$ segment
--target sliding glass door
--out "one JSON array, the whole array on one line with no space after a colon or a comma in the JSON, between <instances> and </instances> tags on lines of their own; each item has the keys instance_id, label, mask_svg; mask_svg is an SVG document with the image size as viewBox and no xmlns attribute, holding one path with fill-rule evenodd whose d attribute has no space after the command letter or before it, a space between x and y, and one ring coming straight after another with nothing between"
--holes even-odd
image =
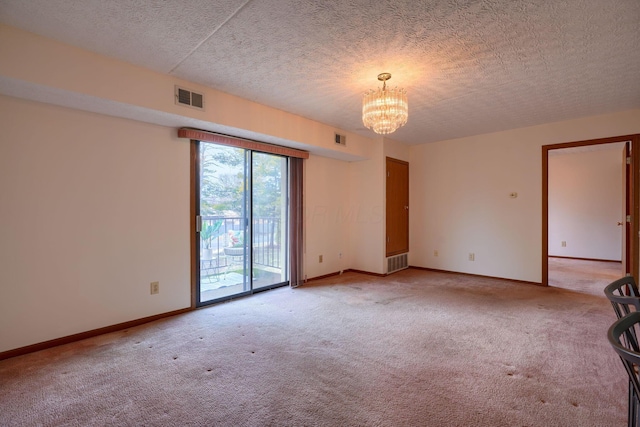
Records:
<instances>
[{"instance_id":1,"label":"sliding glass door","mask_svg":"<svg viewBox=\"0 0 640 427\"><path fill-rule=\"evenodd\" d=\"M198 305L252 293L258 290L287 284L287 226L287 158L280 156L205 142L199 142L199 214L197 223L199 239Z\"/></svg>"},{"instance_id":2,"label":"sliding glass door","mask_svg":"<svg viewBox=\"0 0 640 427\"><path fill-rule=\"evenodd\" d=\"M259 152L252 152L252 211L253 215L252 226L252 255L253 289L268 288L286 281L287 249L286 243L287 239L287 158Z\"/></svg>"}]
</instances>

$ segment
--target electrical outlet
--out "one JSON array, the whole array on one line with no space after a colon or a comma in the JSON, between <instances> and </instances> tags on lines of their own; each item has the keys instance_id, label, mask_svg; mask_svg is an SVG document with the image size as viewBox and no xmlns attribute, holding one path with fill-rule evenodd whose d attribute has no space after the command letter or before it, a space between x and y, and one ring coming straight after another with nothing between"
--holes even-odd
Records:
<instances>
[{"instance_id":1,"label":"electrical outlet","mask_svg":"<svg viewBox=\"0 0 640 427\"><path fill-rule=\"evenodd\" d=\"M322 263L323 261L323 255L319 255L319 263Z\"/></svg>"},{"instance_id":2,"label":"electrical outlet","mask_svg":"<svg viewBox=\"0 0 640 427\"><path fill-rule=\"evenodd\" d=\"M434 255L433 253L434 257L438 257L439 255L438 250L434 250Z\"/></svg>"},{"instance_id":3,"label":"electrical outlet","mask_svg":"<svg viewBox=\"0 0 640 427\"><path fill-rule=\"evenodd\" d=\"M566 241L562 241L561 244L562 247L566 247L567 246Z\"/></svg>"},{"instance_id":4,"label":"electrical outlet","mask_svg":"<svg viewBox=\"0 0 640 427\"><path fill-rule=\"evenodd\" d=\"M159 294L159 282L157 281L150 283L150 294L154 295L155 294Z\"/></svg>"},{"instance_id":5,"label":"electrical outlet","mask_svg":"<svg viewBox=\"0 0 640 427\"><path fill-rule=\"evenodd\" d=\"M473 253L469 253L469 261L475 261L475 254Z\"/></svg>"}]
</instances>

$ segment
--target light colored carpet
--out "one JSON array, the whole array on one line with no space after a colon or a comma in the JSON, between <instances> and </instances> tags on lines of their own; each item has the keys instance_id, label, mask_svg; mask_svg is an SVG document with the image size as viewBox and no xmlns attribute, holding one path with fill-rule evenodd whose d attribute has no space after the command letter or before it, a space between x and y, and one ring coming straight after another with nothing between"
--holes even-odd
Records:
<instances>
[{"instance_id":1,"label":"light colored carpet","mask_svg":"<svg viewBox=\"0 0 640 427\"><path fill-rule=\"evenodd\" d=\"M622 262L595 261L560 258L556 258L550 257L548 262L549 272L549 286L572 290L578 292L602 296L604 287L611 282L623 276Z\"/></svg>"},{"instance_id":2,"label":"light colored carpet","mask_svg":"<svg viewBox=\"0 0 640 427\"><path fill-rule=\"evenodd\" d=\"M308 284L298 289L282 288L137 327L0 362L0 426L466 426L625 426L627 374L606 339L606 330L616 318L605 296L454 274L407 270L384 278L348 273Z\"/></svg>"}]
</instances>

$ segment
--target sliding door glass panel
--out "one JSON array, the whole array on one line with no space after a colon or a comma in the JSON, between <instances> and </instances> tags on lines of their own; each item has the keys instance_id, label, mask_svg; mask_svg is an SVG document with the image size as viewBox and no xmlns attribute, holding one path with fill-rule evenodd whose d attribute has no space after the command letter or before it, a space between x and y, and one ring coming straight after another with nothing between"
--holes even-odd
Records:
<instances>
[{"instance_id":1,"label":"sliding door glass panel","mask_svg":"<svg viewBox=\"0 0 640 427\"><path fill-rule=\"evenodd\" d=\"M249 235L248 174L247 159L250 153L243 149L200 142L200 213L201 217L200 246L200 276L199 285L200 303L211 301L245 293L251 290L249 255L250 240Z\"/></svg>"},{"instance_id":2,"label":"sliding door glass panel","mask_svg":"<svg viewBox=\"0 0 640 427\"><path fill-rule=\"evenodd\" d=\"M288 209L287 158L270 154L204 142L200 142L199 211L200 216L199 253L198 304L200 305L286 284L288 279L287 215Z\"/></svg>"},{"instance_id":3,"label":"sliding door glass panel","mask_svg":"<svg viewBox=\"0 0 640 427\"><path fill-rule=\"evenodd\" d=\"M254 152L252 156L252 238L253 246L252 255L253 289L268 288L284 283L287 279L287 244L287 161L285 157L258 152Z\"/></svg>"}]
</instances>

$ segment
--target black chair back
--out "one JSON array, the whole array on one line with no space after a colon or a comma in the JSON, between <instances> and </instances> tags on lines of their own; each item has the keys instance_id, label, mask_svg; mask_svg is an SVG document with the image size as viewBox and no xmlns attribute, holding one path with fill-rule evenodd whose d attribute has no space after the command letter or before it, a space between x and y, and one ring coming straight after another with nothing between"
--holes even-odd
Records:
<instances>
[{"instance_id":1,"label":"black chair back","mask_svg":"<svg viewBox=\"0 0 640 427\"><path fill-rule=\"evenodd\" d=\"M612 305L615 313L619 320L625 317L631 313L636 313L640 312L640 294L636 282L632 276L625 276L611 283L605 287L604 292ZM621 354L621 358L629 377L628 427L640 426L640 401L638 391L640 384L635 370L630 373L630 368L629 363ZM609 332L609 339L617 352L624 348L628 349L634 353L638 353L639 349L638 338L636 327L632 325L625 330L621 332L622 325L613 332L614 324Z\"/></svg>"},{"instance_id":2,"label":"black chair back","mask_svg":"<svg viewBox=\"0 0 640 427\"><path fill-rule=\"evenodd\" d=\"M629 378L629 392L628 427L636 427L640 426L640 402L637 397L640 396L640 349L637 338L640 327L640 312L634 311L623 317L618 319L608 330L608 339L614 350L620 357Z\"/></svg>"},{"instance_id":3,"label":"black chair back","mask_svg":"<svg viewBox=\"0 0 640 427\"><path fill-rule=\"evenodd\" d=\"M611 283L605 287L604 292L611 303L618 318L623 317L633 311L640 311L640 294L633 276L625 276Z\"/></svg>"}]
</instances>

